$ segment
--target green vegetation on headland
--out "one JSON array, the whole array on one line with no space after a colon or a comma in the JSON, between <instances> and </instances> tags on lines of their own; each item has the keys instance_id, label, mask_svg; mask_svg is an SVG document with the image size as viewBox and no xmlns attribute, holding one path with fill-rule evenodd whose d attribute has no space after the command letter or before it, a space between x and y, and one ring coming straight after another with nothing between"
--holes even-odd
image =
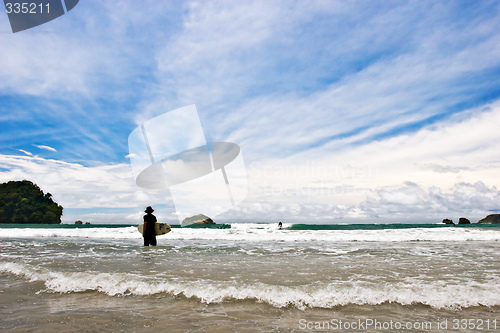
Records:
<instances>
[{"instance_id":1,"label":"green vegetation on headland","mask_svg":"<svg viewBox=\"0 0 500 333\"><path fill-rule=\"evenodd\" d=\"M31 224L60 224L63 210L63 207L54 202L50 193L45 194L37 185L27 180L21 181L12 181L0 184L0 223Z\"/></svg>"}]
</instances>

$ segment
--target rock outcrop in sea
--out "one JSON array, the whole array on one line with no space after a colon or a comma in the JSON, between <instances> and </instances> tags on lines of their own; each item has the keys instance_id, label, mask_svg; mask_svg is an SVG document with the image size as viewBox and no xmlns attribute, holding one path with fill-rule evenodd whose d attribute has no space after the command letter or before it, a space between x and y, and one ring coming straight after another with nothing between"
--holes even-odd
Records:
<instances>
[{"instance_id":1,"label":"rock outcrop in sea","mask_svg":"<svg viewBox=\"0 0 500 333\"><path fill-rule=\"evenodd\" d=\"M478 223L491 224L495 224L500 223L500 214L491 214L482 219L478 221Z\"/></svg>"},{"instance_id":2,"label":"rock outcrop in sea","mask_svg":"<svg viewBox=\"0 0 500 333\"><path fill-rule=\"evenodd\" d=\"M203 214L199 214L188 218L186 218L182 221L181 226L182 227L194 224L198 225L211 224L215 224L215 223L212 219L207 216Z\"/></svg>"},{"instance_id":3,"label":"rock outcrop in sea","mask_svg":"<svg viewBox=\"0 0 500 333\"><path fill-rule=\"evenodd\" d=\"M480 220L476 223L487 224L500 224L500 214L491 214ZM471 224L470 220L464 217L460 217L459 220L458 224L462 225L465 224ZM455 223L450 219L444 219L443 218L442 223L451 225L455 225Z\"/></svg>"},{"instance_id":4,"label":"rock outcrop in sea","mask_svg":"<svg viewBox=\"0 0 500 333\"><path fill-rule=\"evenodd\" d=\"M459 219L458 225L459 224L471 224L470 220L466 218L462 217L460 218Z\"/></svg>"}]
</instances>

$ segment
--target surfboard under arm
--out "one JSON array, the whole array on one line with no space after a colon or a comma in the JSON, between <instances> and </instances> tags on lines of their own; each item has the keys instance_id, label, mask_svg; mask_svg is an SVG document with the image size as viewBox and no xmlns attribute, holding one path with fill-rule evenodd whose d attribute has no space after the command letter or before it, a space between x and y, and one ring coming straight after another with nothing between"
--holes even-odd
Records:
<instances>
[{"instance_id":1,"label":"surfboard under arm","mask_svg":"<svg viewBox=\"0 0 500 333\"><path fill-rule=\"evenodd\" d=\"M161 235L166 234L171 231L171 226L165 223L156 222L155 225L155 231L156 235ZM144 223L143 223L138 226L138 230L142 235L143 233L144 227Z\"/></svg>"}]
</instances>

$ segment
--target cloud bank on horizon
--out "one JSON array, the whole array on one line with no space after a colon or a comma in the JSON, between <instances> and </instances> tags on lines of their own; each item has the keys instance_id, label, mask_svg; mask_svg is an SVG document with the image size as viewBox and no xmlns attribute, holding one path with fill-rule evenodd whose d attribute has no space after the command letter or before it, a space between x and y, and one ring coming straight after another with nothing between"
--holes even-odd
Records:
<instances>
[{"instance_id":1,"label":"cloud bank on horizon","mask_svg":"<svg viewBox=\"0 0 500 333\"><path fill-rule=\"evenodd\" d=\"M0 181L30 179L49 192L65 208L63 221L70 223L77 219L99 222L136 223L146 205L156 205L161 219L175 221L174 208L168 191L146 191L135 185L128 157L127 136L140 123L175 108L196 104L208 141L226 141L240 144L247 168L250 192L243 204L219 217L220 221L374 222L395 221L427 222L464 216L473 220L500 209L500 10L499 2L383 1L251 1L247 2L203 1L166 2L148 1L85 1L65 16L24 32L0 34L0 111ZM1 12L0 31L10 31L7 15Z\"/></svg>"}]
</instances>

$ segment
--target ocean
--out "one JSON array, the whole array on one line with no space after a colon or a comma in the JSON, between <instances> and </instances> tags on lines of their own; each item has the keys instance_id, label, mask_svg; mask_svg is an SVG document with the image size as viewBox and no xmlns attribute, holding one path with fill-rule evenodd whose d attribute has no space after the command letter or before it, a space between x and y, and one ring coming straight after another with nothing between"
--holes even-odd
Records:
<instances>
[{"instance_id":1,"label":"ocean","mask_svg":"<svg viewBox=\"0 0 500 333\"><path fill-rule=\"evenodd\" d=\"M170 234L158 236L158 247L144 247L136 225L0 225L0 331L6 332L341 332L500 332L500 225L460 225L455 227L435 224L375 224L329 225L285 224L280 231L276 224L252 223L235 223L202 228L182 228L173 225Z\"/></svg>"}]
</instances>

